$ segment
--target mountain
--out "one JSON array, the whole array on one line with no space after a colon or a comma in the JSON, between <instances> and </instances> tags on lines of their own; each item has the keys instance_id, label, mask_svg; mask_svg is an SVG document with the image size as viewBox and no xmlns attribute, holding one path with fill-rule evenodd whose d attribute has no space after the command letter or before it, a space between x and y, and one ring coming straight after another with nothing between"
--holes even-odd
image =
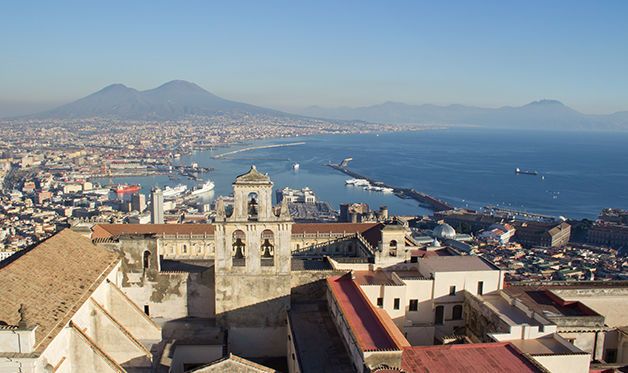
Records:
<instances>
[{"instance_id":1,"label":"mountain","mask_svg":"<svg viewBox=\"0 0 628 373\"><path fill-rule=\"evenodd\" d=\"M122 120L176 120L191 116L210 116L223 113L257 115L263 114L273 116L290 117L295 115L252 105L224 99L213 94L193 83L175 79L156 88L143 91L139 91L121 84L114 84L106 87L90 95L73 102L54 109L30 116L39 119L72 119L98 117Z\"/></svg>"},{"instance_id":2,"label":"mountain","mask_svg":"<svg viewBox=\"0 0 628 373\"><path fill-rule=\"evenodd\" d=\"M353 108L348 107L328 108L312 106L297 112L302 115L332 119L357 120L384 123L468 125L492 127L510 128L592 130L628 130L628 112L621 112L605 115L590 115L581 113L556 100L538 100L525 105L516 107L508 106L497 108L487 108L459 105L451 105L443 106L427 104L419 105L412 105L396 102L387 102L377 105Z\"/></svg>"}]
</instances>

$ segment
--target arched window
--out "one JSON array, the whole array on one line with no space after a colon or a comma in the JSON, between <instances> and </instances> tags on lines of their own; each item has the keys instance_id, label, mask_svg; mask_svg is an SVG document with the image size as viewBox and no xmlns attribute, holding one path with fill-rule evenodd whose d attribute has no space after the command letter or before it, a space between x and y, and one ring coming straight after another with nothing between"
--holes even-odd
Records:
<instances>
[{"instance_id":1,"label":"arched window","mask_svg":"<svg viewBox=\"0 0 628 373\"><path fill-rule=\"evenodd\" d=\"M185 254L187 253L187 246L188 245L184 244L182 249L182 253Z\"/></svg>"},{"instance_id":2,"label":"arched window","mask_svg":"<svg viewBox=\"0 0 628 373\"><path fill-rule=\"evenodd\" d=\"M143 256L143 268L146 269L150 268L150 255L151 255L149 251L144 251Z\"/></svg>"},{"instance_id":3,"label":"arched window","mask_svg":"<svg viewBox=\"0 0 628 373\"><path fill-rule=\"evenodd\" d=\"M461 320L462 318L462 314L463 310L462 305L455 305L452 310L452 319L455 320Z\"/></svg>"},{"instance_id":4,"label":"arched window","mask_svg":"<svg viewBox=\"0 0 628 373\"><path fill-rule=\"evenodd\" d=\"M259 210L258 201L258 197L257 193L253 192L248 194L247 201L247 212L248 220L252 220L254 221L258 220L258 214Z\"/></svg>"},{"instance_id":5,"label":"arched window","mask_svg":"<svg viewBox=\"0 0 628 373\"><path fill-rule=\"evenodd\" d=\"M389 244L389 255L392 256L396 256L397 254L397 241L395 240L391 240Z\"/></svg>"},{"instance_id":6,"label":"arched window","mask_svg":"<svg viewBox=\"0 0 628 373\"><path fill-rule=\"evenodd\" d=\"M444 320L444 306L439 306L441 305L435 307L435 324L438 325L442 325Z\"/></svg>"}]
</instances>

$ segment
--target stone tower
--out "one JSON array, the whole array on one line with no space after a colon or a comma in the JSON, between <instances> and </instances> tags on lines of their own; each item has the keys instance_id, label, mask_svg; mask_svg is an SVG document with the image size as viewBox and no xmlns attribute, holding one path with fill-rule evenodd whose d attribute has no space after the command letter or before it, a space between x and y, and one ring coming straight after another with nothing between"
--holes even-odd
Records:
<instances>
[{"instance_id":1,"label":"stone tower","mask_svg":"<svg viewBox=\"0 0 628 373\"><path fill-rule=\"evenodd\" d=\"M227 216L222 200L218 201L216 209L215 233L216 249L215 259L216 299L216 315L218 324L229 329L232 348L236 353L239 335L246 340L245 334L259 338L264 335L273 340L272 335L285 335L287 311L290 305L291 237L292 221L286 204L282 204L280 210L276 213L272 205L272 183L269 177L252 166L248 172L237 177L233 185L234 204L232 213Z\"/></svg>"},{"instance_id":2,"label":"stone tower","mask_svg":"<svg viewBox=\"0 0 628 373\"><path fill-rule=\"evenodd\" d=\"M164 203L163 192L158 188L154 188L151 193L151 224L164 224Z\"/></svg>"}]
</instances>

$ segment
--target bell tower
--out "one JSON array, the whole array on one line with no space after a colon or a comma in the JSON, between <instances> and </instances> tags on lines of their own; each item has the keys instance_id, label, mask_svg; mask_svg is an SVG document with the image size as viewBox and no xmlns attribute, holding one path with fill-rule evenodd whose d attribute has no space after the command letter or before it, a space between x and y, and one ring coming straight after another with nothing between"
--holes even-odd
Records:
<instances>
[{"instance_id":1,"label":"bell tower","mask_svg":"<svg viewBox=\"0 0 628 373\"><path fill-rule=\"evenodd\" d=\"M268 175L261 173L253 165L248 172L237 177L233 185L234 204L232 213L227 216L222 200L217 201L214 237L216 241L215 270L216 284L216 310L217 322L235 333L262 328L275 328L278 333L284 333L287 314L290 302L291 240L292 221L286 203L282 204L278 211L272 206L272 190L273 184Z\"/></svg>"}]
</instances>

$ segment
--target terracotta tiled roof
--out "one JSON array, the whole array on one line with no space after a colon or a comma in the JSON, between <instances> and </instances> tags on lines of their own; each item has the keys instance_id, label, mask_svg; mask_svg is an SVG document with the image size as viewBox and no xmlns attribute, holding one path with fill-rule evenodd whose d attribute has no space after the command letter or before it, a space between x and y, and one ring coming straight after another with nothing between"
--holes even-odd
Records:
<instances>
[{"instance_id":1,"label":"terracotta tiled roof","mask_svg":"<svg viewBox=\"0 0 628 373\"><path fill-rule=\"evenodd\" d=\"M423 347L412 347L404 349L402 357L402 370L410 372L453 373L457 372L464 373L507 372L517 373L528 372L544 372L525 357L523 353L509 343L483 343L479 344L446 345Z\"/></svg>"},{"instance_id":2,"label":"terracotta tiled roof","mask_svg":"<svg viewBox=\"0 0 628 373\"><path fill-rule=\"evenodd\" d=\"M302 223L298 224L293 224L292 229L292 234L311 233L345 233L349 234L360 233L362 234L374 227L381 225L380 223Z\"/></svg>"},{"instance_id":3,"label":"terracotta tiled roof","mask_svg":"<svg viewBox=\"0 0 628 373\"><path fill-rule=\"evenodd\" d=\"M0 320L10 325L19 325L33 327L37 325L36 334L35 352L41 352L70 319L79 307L83 304L119 261L118 255L104 248L95 246L89 239L67 228L12 260L8 260L0 269Z\"/></svg>"},{"instance_id":4,"label":"terracotta tiled roof","mask_svg":"<svg viewBox=\"0 0 628 373\"><path fill-rule=\"evenodd\" d=\"M109 238L127 234L160 234L175 235L173 234L187 235L191 234L196 235L213 235L214 231L214 225L210 224L97 224L92 229L92 239Z\"/></svg>"},{"instance_id":5,"label":"terracotta tiled roof","mask_svg":"<svg viewBox=\"0 0 628 373\"><path fill-rule=\"evenodd\" d=\"M351 278L349 274L342 276L334 276L327 278L328 286L342 313L344 318L348 323L352 333L357 340L358 346L362 351L381 350L399 350L409 344L394 323L383 309L377 309L372 305L358 285Z\"/></svg>"}]
</instances>

